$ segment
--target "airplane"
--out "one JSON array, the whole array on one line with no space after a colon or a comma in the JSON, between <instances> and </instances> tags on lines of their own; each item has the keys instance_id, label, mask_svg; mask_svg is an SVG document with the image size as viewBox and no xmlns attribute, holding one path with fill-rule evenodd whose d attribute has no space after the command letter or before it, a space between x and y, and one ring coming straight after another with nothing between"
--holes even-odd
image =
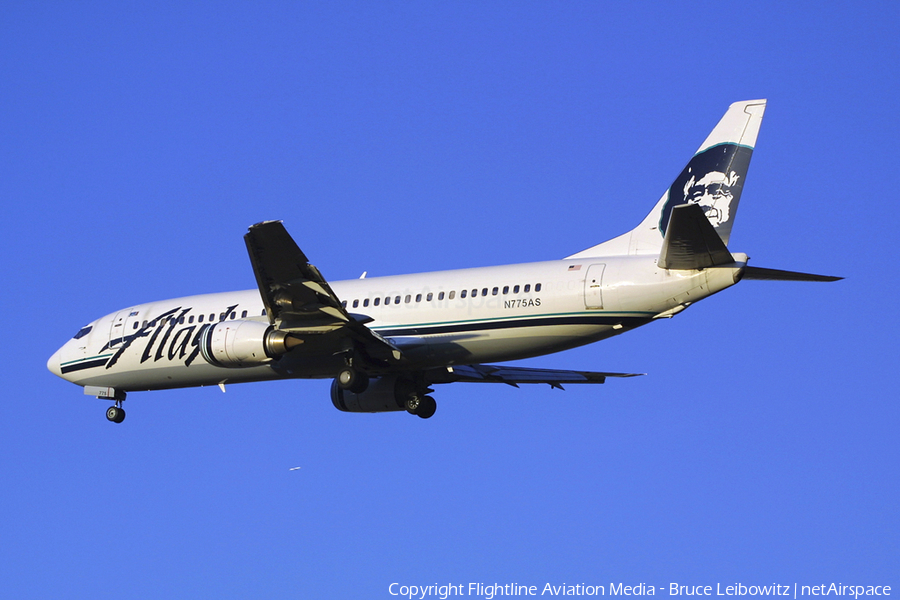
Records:
<instances>
[{"instance_id":1,"label":"airplane","mask_svg":"<svg viewBox=\"0 0 900 600\"><path fill-rule=\"evenodd\" d=\"M367 278L329 283L301 250L279 220L253 224L244 237L258 289L191 296L130 306L88 323L50 357L47 366L52 373L84 388L84 393L114 402L106 411L107 420L121 424L125 417L123 402L129 392L216 385L293 378L332 378L331 401L340 411L370 413L404 411L426 419L436 412L433 386L456 382L520 384L543 383L562 389L563 384L603 384L608 377L631 377L639 374L542 369L489 364L546 355L615 336L663 318L671 318L693 304L742 280L835 281L842 278L750 266L746 254L731 252L727 246L766 104L765 99L733 103L682 171L639 225L625 234L555 261Z\"/></svg>"}]
</instances>

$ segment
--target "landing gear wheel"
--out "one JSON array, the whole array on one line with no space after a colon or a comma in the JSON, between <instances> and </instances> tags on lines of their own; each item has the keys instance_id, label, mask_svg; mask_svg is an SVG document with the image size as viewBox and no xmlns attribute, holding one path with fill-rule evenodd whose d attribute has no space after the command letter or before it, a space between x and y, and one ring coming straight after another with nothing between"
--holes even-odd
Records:
<instances>
[{"instance_id":1,"label":"landing gear wheel","mask_svg":"<svg viewBox=\"0 0 900 600\"><path fill-rule=\"evenodd\" d=\"M108 408L106 412L106 417L110 422L120 423L124 421L125 417L125 410L117 406L113 406Z\"/></svg>"},{"instance_id":2,"label":"landing gear wheel","mask_svg":"<svg viewBox=\"0 0 900 600\"><path fill-rule=\"evenodd\" d=\"M426 419L430 418L436 411L436 401L430 396L423 397L415 414L421 418Z\"/></svg>"},{"instance_id":3,"label":"landing gear wheel","mask_svg":"<svg viewBox=\"0 0 900 600\"><path fill-rule=\"evenodd\" d=\"M419 396L412 396L405 401L405 407L407 411L411 414L417 414L419 408L421 404L422 400Z\"/></svg>"},{"instance_id":4,"label":"landing gear wheel","mask_svg":"<svg viewBox=\"0 0 900 600\"><path fill-rule=\"evenodd\" d=\"M358 394L363 392L367 389L369 382L369 378L367 374L350 367L347 367L340 372L337 378L338 386L342 389Z\"/></svg>"}]
</instances>

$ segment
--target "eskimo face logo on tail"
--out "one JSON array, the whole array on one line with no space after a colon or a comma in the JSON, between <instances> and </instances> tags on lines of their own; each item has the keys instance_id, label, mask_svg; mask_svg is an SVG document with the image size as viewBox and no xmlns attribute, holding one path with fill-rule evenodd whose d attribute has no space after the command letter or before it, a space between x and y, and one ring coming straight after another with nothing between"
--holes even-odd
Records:
<instances>
[{"instance_id":1,"label":"eskimo face logo on tail","mask_svg":"<svg viewBox=\"0 0 900 600\"><path fill-rule=\"evenodd\" d=\"M698 204L723 239L728 239L752 153L752 148L732 143L727 143L714 146L695 155L673 183L668 192L668 199L662 211L659 230L664 236L673 207L685 204Z\"/></svg>"}]
</instances>

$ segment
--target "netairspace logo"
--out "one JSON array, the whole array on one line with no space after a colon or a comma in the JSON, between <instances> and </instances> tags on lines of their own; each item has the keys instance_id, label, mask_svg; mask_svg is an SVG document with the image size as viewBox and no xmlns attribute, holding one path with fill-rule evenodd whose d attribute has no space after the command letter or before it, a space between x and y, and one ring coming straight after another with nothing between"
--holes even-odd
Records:
<instances>
[{"instance_id":1,"label":"netairspace logo","mask_svg":"<svg viewBox=\"0 0 900 600\"><path fill-rule=\"evenodd\" d=\"M471 596L491 600L499 597L518 596L593 596L616 596L646 596L666 593L670 596L787 596L796 600L801 597L824 596L837 596L852 597L856 600L863 596L891 596L891 586L877 585L848 585L836 583L814 585L784 584L749 585L738 582L732 584L690 585L671 583L667 586L657 586L649 584L626 585L622 583L598 584L558 584L546 583L542 586L513 583L504 584L490 583L407 585L394 582L390 584L388 591L391 596L422 600L429 597L444 600L458 596Z\"/></svg>"}]
</instances>

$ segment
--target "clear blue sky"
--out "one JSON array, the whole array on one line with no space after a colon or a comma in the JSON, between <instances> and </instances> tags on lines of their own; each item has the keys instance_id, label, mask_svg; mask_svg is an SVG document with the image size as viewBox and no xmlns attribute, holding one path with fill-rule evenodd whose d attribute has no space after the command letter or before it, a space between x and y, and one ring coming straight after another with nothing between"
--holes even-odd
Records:
<instances>
[{"instance_id":1,"label":"clear blue sky","mask_svg":"<svg viewBox=\"0 0 900 600\"><path fill-rule=\"evenodd\" d=\"M522 2L223 3L29 2L0 7L0 199L4 208L2 328L6 344L0 424L0 587L8 598L390 598L388 584L483 582L625 584L846 583L900 587L897 224L900 14L897 3L745 2L672 3ZM256 287L241 237L250 223L279 218L330 280L559 258L620 234L643 218L731 102L754 98L770 100L730 243L757 265L847 276L835 284L744 282L674 318L596 345L525 362L533 366L649 373L646 377L566 390L456 384L437 390L438 414L427 422L401 414L340 414L329 402L327 381L296 381L132 394L121 427L104 420L106 405L47 372L45 359L83 324L130 304L182 295Z\"/></svg>"}]
</instances>

